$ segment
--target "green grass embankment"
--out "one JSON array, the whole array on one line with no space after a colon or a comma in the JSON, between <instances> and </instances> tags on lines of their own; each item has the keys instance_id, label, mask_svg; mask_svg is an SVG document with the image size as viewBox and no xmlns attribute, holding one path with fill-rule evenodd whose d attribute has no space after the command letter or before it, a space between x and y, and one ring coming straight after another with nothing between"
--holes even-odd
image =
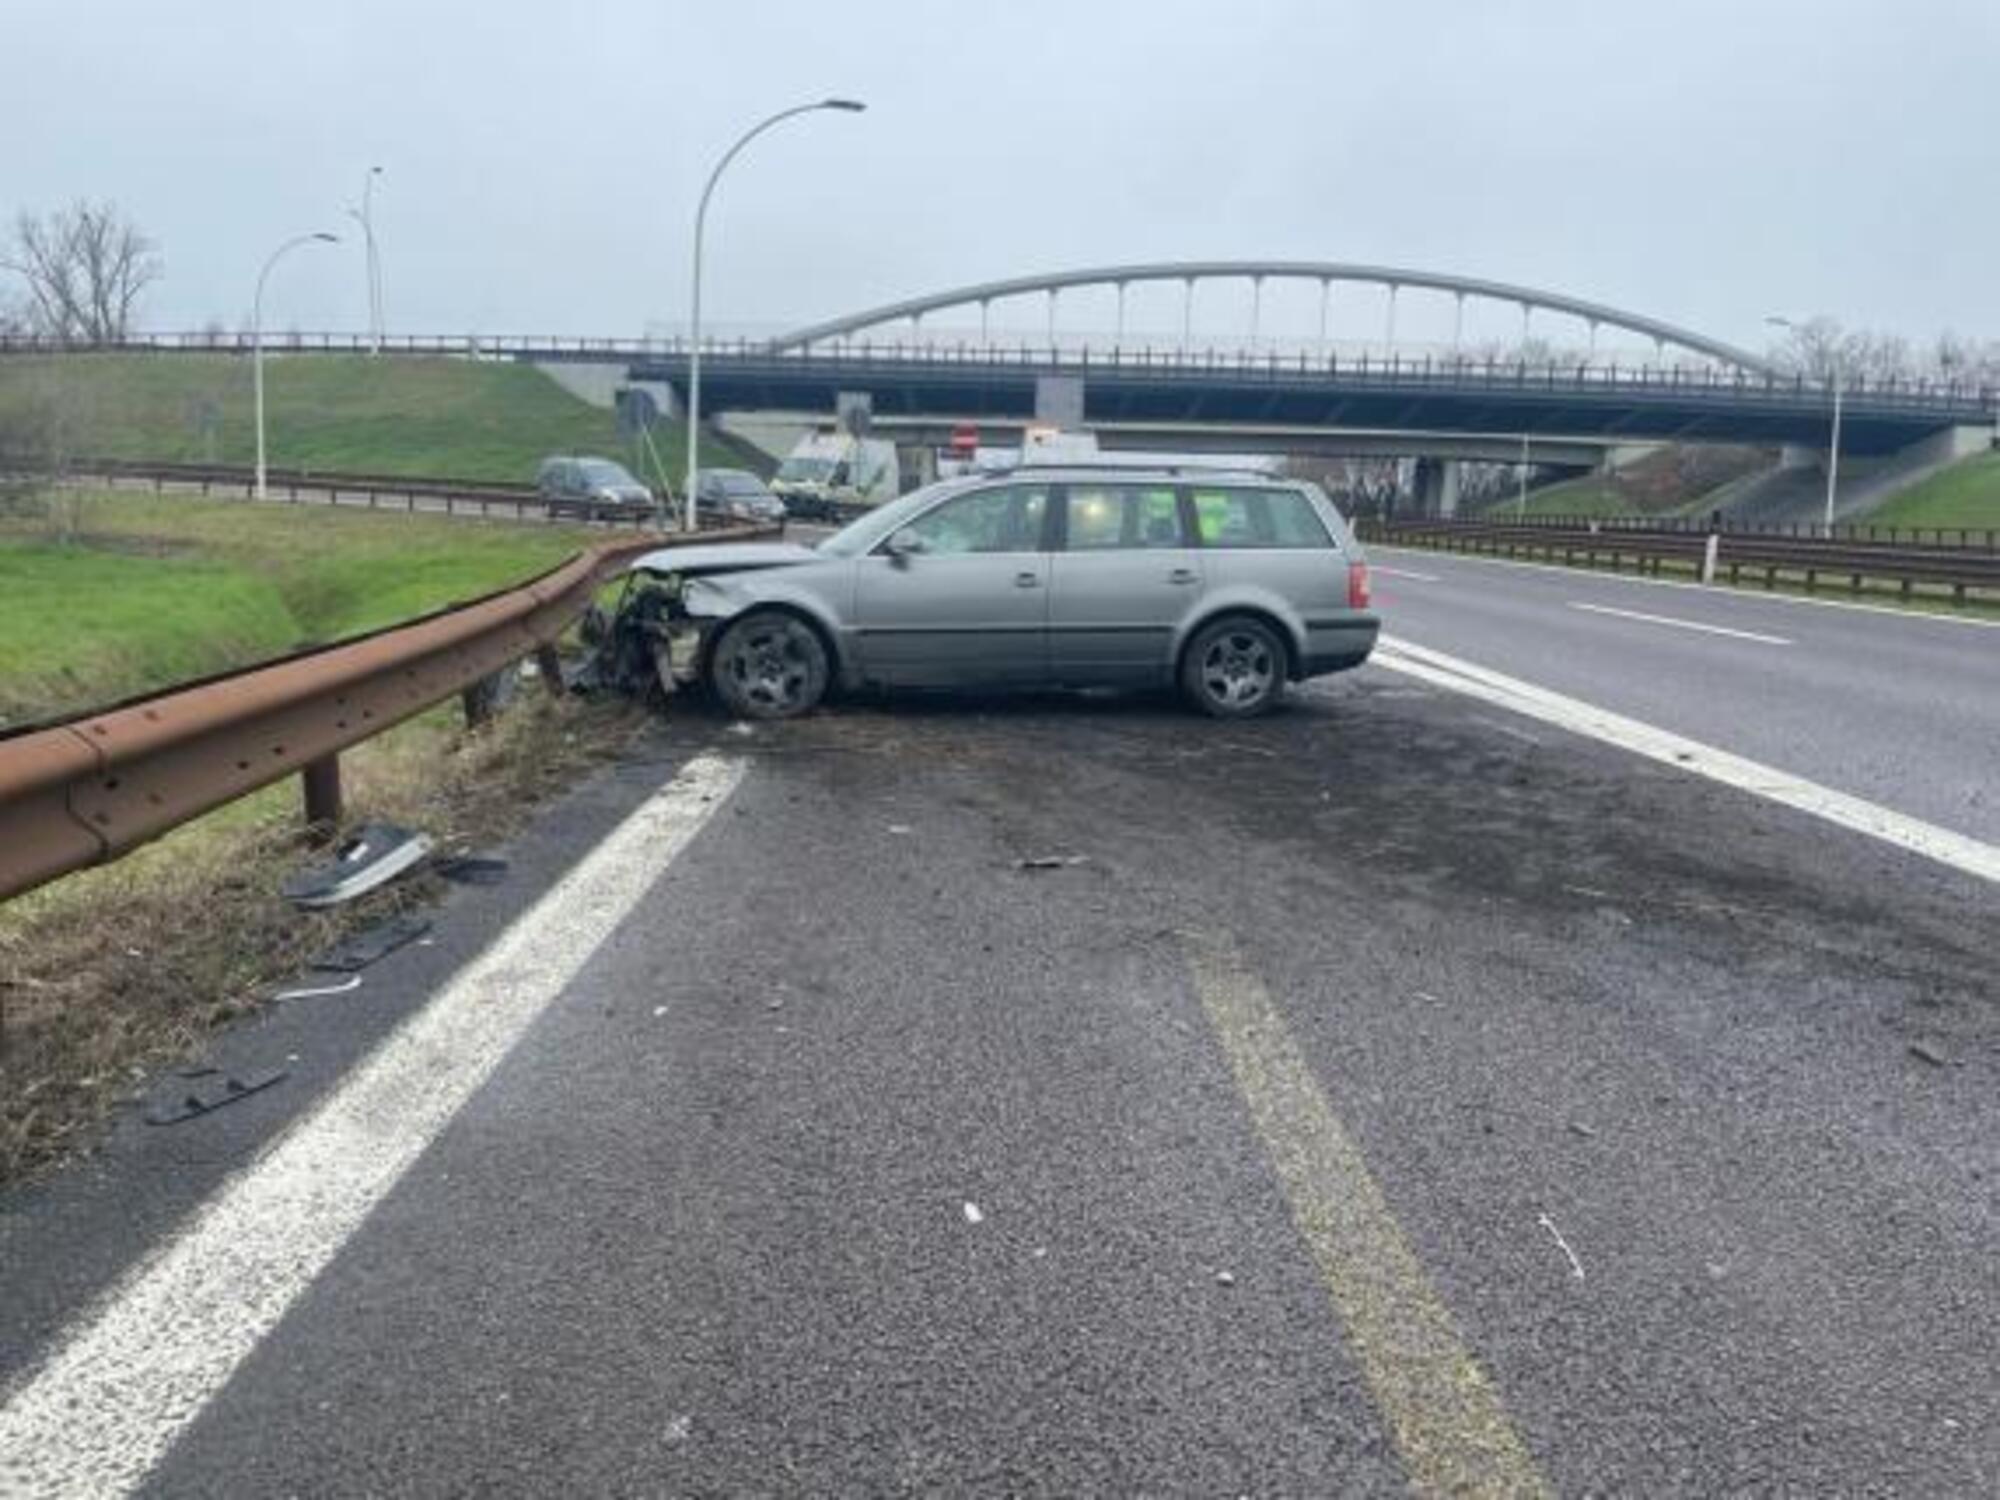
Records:
<instances>
[{"instance_id":1,"label":"green grass embankment","mask_svg":"<svg viewBox=\"0 0 2000 1500\"><path fill-rule=\"evenodd\" d=\"M546 455L582 452L613 456L657 483L650 456L643 463L617 431L614 413L581 401L531 365L470 359L266 354L267 461L283 468L527 482ZM256 456L251 361L248 355L122 354L0 358L0 431L14 420L59 420L68 451L97 458L248 465ZM661 423L651 435L668 476L679 476L684 462L684 432L679 423ZM737 462L728 449L704 441L703 463L723 465Z\"/></svg>"},{"instance_id":2,"label":"green grass embankment","mask_svg":"<svg viewBox=\"0 0 2000 1500\"><path fill-rule=\"evenodd\" d=\"M1856 519L1862 524L1880 527L1932 527L2000 530L2000 451L1963 459L1898 494L1873 511Z\"/></svg>"},{"instance_id":3,"label":"green grass embankment","mask_svg":"<svg viewBox=\"0 0 2000 1500\"><path fill-rule=\"evenodd\" d=\"M0 518L0 724L53 716L377 628L513 584L555 564L587 540L578 529L346 511L328 507L282 507L124 494L65 495L50 502L74 518L73 540L58 540L51 519Z\"/></svg>"}]
</instances>

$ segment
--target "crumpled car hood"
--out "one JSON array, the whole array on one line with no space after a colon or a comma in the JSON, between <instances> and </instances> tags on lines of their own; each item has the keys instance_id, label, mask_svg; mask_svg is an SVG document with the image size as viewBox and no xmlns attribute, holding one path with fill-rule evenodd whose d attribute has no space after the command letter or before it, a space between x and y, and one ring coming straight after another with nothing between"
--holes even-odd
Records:
<instances>
[{"instance_id":1,"label":"crumpled car hood","mask_svg":"<svg viewBox=\"0 0 2000 1500\"><path fill-rule=\"evenodd\" d=\"M825 560L821 553L799 544L771 542L742 542L697 546L665 548L641 555L630 564L628 570L662 577L676 574L687 577L789 566Z\"/></svg>"}]
</instances>

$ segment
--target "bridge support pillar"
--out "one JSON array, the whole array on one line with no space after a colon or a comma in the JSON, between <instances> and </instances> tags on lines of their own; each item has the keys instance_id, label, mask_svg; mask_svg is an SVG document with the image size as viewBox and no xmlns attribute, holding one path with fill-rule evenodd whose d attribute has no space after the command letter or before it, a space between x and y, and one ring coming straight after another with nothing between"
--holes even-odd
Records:
<instances>
[{"instance_id":1,"label":"bridge support pillar","mask_svg":"<svg viewBox=\"0 0 2000 1500\"><path fill-rule=\"evenodd\" d=\"M1415 484L1418 515L1427 518L1449 519L1457 516L1461 475L1460 461L1430 457L1419 458L1416 465Z\"/></svg>"},{"instance_id":2,"label":"bridge support pillar","mask_svg":"<svg viewBox=\"0 0 2000 1500\"><path fill-rule=\"evenodd\" d=\"M1035 396L1035 417L1038 422L1051 423L1066 429L1082 427L1084 418L1084 381L1080 376L1042 375L1036 377Z\"/></svg>"},{"instance_id":3,"label":"bridge support pillar","mask_svg":"<svg viewBox=\"0 0 2000 1500\"><path fill-rule=\"evenodd\" d=\"M836 395L836 426L839 431L857 437L867 437L872 425L872 393L867 391L838 391Z\"/></svg>"}]
</instances>

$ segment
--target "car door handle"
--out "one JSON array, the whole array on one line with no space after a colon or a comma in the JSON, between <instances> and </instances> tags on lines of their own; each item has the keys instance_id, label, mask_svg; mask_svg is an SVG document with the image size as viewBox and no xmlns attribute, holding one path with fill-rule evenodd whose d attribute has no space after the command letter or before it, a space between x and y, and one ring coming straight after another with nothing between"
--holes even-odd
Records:
<instances>
[{"instance_id":1,"label":"car door handle","mask_svg":"<svg viewBox=\"0 0 2000 1500\"><path fill-rule=\"evenodd\" d=\"M1040 586L1041 580L1039 573L1031 571L1023 571L1016 574L1015 579L1016 586L1022 588L1032 588Z\"/></svg>"},{"instance_id":2,"label":"car door handle","mask_svg":"<svg viewBox=\"0 0 2000 1500\"><path fill-rule=\"evenodd\" d=\"M1198 581L1198 575L1194 570L1186 568L1176 568L1169 573L1167 581L1173 584L1191 584Z\"/></svg>"}]
</instances>

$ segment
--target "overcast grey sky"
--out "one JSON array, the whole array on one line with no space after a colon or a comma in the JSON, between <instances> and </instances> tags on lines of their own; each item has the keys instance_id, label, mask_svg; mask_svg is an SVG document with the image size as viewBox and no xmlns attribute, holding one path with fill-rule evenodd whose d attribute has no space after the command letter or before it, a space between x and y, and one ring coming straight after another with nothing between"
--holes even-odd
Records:
<instances>
[{"instance_id":1,"label":"overcast grey sky","mask_svg":"<svg viewBox=\"0 0 2000 1500\"><path fill-rule=\"evenodd\" d=\"M167 266L142 315L156 329L242 320L260 258L286 234L345 223L367 164L385 167L376 202L391 331L627 333L685 317L691 219L702 175L736 131L768 110L833 92L865 98L867 115L812 115L761 140L729 171L711 218L710 316L737 324L805 321L976 280L1119 261L1222 257L1352 260L1466 273L1589 297L1758 345L1765 312L1821 313L1923 339L1941 328L2000 336L1994 269L2000 244L2000 0L1672 0L1398 0L938 3L892 0L534 0L0 0L6 95L0 213L50 208L80 194L115 199L160 241ZM288 261L270 295L274 325L360 328L365 293L358 239Z\"/></svg>"}]
</instances>

